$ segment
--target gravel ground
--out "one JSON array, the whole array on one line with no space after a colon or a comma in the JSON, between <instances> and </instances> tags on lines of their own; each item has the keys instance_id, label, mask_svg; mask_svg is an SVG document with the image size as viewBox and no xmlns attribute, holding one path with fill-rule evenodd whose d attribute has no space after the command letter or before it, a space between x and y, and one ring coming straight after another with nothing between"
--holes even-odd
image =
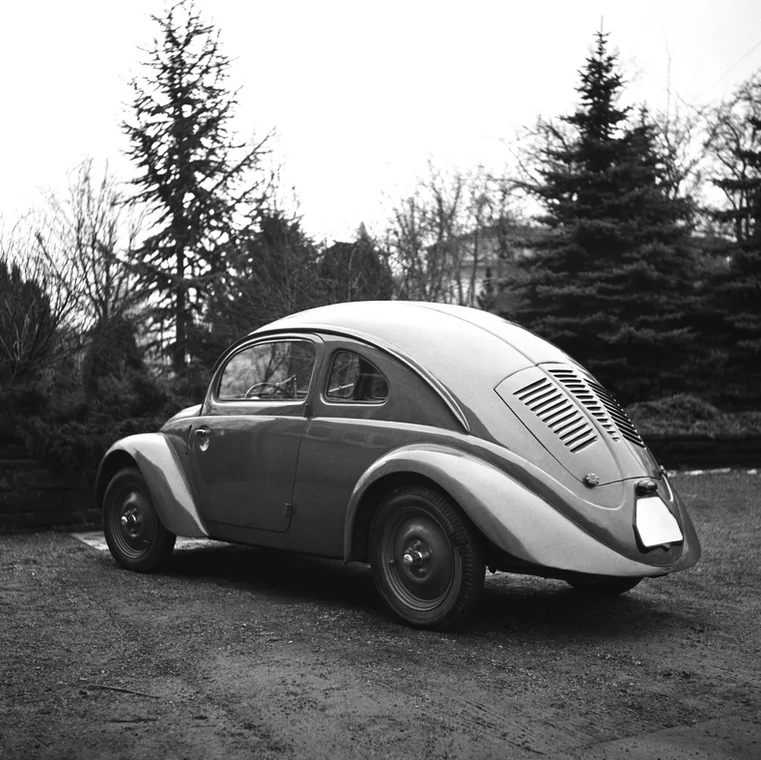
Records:
<instances>
[{"instance_id":1,"label":"gravel ground","mask_svg":"<svg viewBox=\"0 0 761 760\"><path fill-rule=\"evenodd\" d=\"M579 597L562 583L502 574L488 577L483 601L474 618L454 632L434 633L405 628L390 617L376 595L368 569L313 558L212 544L177 550L168 572L150 576L125 572L106 554L60 532L0 537L0 758L537 758L761 758L761 564L761 510L757 501L759 476L729 473L674 479L691 508L705 550L701 564L683 574L644 582L626 596L603 602Z\"/></svg>"}]
</instances>

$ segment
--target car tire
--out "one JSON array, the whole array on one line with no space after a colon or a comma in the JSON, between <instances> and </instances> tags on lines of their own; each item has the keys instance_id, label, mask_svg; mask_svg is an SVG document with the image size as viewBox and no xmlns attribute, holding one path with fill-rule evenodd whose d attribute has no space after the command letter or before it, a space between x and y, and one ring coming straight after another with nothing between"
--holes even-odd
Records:
<instances>
[{"instance_id":1,"label":"car tire","mask_svg":"<svg viewBox=\"0 0 761 760\"><path fill-rule=\"evenodd\" d=\"M146 573L159 569L168 559L173 550L176 536L164 527L152 503L149 491L141 472L136 468L126 468L119 471L111 480L105 492L103 503L103 522L105 538L112 555L121 566L130 570Z\"/></svg>"},{"instance_id":2,"label":"car tire","mask_svg":"<svg viewBox=\"0 0 761 760\"><path fill-rule=\"evenodd\" d=\"M373 520L370 535L370 554L373 577L380 595L389 608L408 624L417 627L442 630L468 616L476 606L484 586L485 570L483 548L478 532L467 517L444 495L430 488L418 485L398 489L390 493L382 502Z\"/></svg>"},{"instance_id":3,"label":"car tire","mask_svg":"<svg viewBox=\"0 0 761 760\"><path fill-rule=\"evenodd\" d=\"M577 593L578 592L590 595L605 596L614 596L622 594L632 589L641 582L642 577L631 577L593 576L589 578L581 578L567 581Z\"/></svg>"}]
</instances>

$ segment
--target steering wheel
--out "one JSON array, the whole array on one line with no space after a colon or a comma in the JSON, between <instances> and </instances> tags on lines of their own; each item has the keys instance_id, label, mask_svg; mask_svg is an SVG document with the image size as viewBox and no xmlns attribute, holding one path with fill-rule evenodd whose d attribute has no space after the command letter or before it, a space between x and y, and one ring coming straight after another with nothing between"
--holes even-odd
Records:
<instances>
[{"instance_id":1,"label":"steering wheel","mask_svg":"<svg viewBox=\"0 0 761 760\"><path fill-rule=\"evenodd\" d=\"M267 382L260 382L251 386L244 395L244 398L248 399L254 396L260 396L263 391L269 391L269 396L274 396L282 393L282 388L277 383Z\"/></svg>"}]
</instances>

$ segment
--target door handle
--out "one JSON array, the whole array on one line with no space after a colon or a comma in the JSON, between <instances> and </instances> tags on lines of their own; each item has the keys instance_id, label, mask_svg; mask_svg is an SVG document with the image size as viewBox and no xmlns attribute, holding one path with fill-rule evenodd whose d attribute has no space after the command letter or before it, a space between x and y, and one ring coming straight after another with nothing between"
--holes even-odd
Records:
<instances>
[{"instance_id":1,"label":"door handle","mask_svg":"<svg viewBox=\"0 0 761 760\"><path fill-rule=\"evenodd\" d=\"M211 430L207 426L202 426L194 429L194 434L199 442L199 447L200 451L205 451L209 448Z\"/></svg>"}]
</instances>

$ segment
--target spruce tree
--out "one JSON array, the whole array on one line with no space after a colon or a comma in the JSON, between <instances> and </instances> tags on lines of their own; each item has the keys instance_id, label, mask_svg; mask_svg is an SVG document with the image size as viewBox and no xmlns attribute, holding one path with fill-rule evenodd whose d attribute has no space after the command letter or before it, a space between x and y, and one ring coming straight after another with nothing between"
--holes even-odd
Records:
<instances>
[{"instance_id":1,"label":"spruce tree","mask_svg":"<svg viewBox=\"0 0 761 760\"><path fill-rule=\"evenodd\" d=\"M662 395L683 388L683 375L691 338L685 310L689 292L690 261L686 246L689 203L668 197L664 184L664 167L656 149L654 127L645 111L635 113L618 103L624 85L616 57L607 50L607 35L598 32L595 48L580 73L580 102L574 114L562 118L563 129L547 129L549 138L562 134L564 139L549 139L540 152L539 181L529 188L546 210L540 221L550 229L535 247L534 255L523 259L515 279L504 283L510 306L506 316L538 332L590 368L604 384L609 385L624 402Z\"/></svg>"},{"instance_id":2,"label":"spruce tree","mask_svg":"<svg viewBox=\"0 0 761 760\"><path fill-rule=\"evenodd\" d=\"M132 117L122 125L130 141L129 155L141 173L134 181L138 189L135 200L144 202L152 213L152 231L135 254L134 267L139 276L139 284L150 299L154 323L162 332L168 329L175 333L171 351L173 369L180 373L184 370L192 325L203 313L209 289L222 270L225 252L235 235L236 224L256 203L257 182L250 180L261 156L261 145L253 147L235 143L230 128L236 100L227 85L229 60L221 50L218 31L201 20L192 0L181 0L167 7L162 16L152 16L161 31L144 62L142 75L132 80Z\"/></svg>"}]
</instances>

